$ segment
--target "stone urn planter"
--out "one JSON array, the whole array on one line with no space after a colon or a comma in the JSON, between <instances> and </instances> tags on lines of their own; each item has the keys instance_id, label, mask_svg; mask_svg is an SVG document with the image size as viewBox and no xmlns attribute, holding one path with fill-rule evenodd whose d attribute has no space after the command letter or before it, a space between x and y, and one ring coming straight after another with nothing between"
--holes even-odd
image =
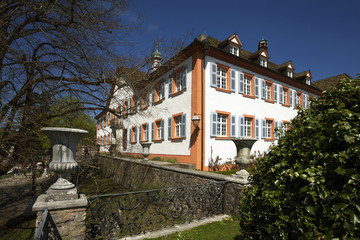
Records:
<instances>
[{"instance_id":1,"label":"stone urn planter","mask_svg":"<svg viewBox=\"0 0 360 240\"><path fill-rule=\"evenodd\" d=\"M141 145L143 149L143 151L142 155L144 156L144 160L146 161L149 160L148 157L150 154L150 147L152 143L146 142L142 142Z\"/></svg>"},{"instance_id":2,"label":"stone urn planter","mask_svg":"<svg viewBox=\"0 0 360 240\"><path fill-rule=\"evenodd\" d=\"M46 193L50 200L62 200L75 199L78 197L76 188L74 184L69 181L71 174L78 166L78 164L75 160L76 149L79 142L88 132L84 130L71 128L49 127L40 129L43 133L49 137L52 145L52 160L49 165L49 168L57 174L58 178L56 182L48 189Z\"/></svg>"},{"instance_id":3,"label":"stone urn planter","mask_svg":"<svg viewBox=\"0 0 360 240\"><path fill-rule=\"evenodd\" d=\"M240 166L240 170L234 174L230 175L232 176L230 177L237 178L241 184L247 184L250 182L248 181L249 173L244 169L251 164L254 160L250 158L250 155L251 149L253 145L258 139L254 138L232 138L231 140L235 143L237 151L237 155L235 159L236 163Z\"/></svg>"}]
</instances>

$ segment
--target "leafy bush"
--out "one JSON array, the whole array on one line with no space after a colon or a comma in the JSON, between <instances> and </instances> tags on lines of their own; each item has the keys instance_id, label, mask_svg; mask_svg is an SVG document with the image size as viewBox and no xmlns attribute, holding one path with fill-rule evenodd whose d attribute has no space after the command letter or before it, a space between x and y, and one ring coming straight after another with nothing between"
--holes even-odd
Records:
<instances>
[{"instance_id":1,"label":"leafy bush","mask_svg":"<svg viewBox=\"0 0 360 240\"><path fill-rule=\"evenodd\" d=\"M252 172L250 179L252 186L245 191L241 200L240 217L241 239L360 239L360 233L360 106L360 77L356 79L341 80L335 88L324 93L322 97L313 100L309 109L299 111L297 116L291 123L291 128L284 137L280 138L278 145L271 148L268 155L258 160Z\"/></svg>"}]
</instances>

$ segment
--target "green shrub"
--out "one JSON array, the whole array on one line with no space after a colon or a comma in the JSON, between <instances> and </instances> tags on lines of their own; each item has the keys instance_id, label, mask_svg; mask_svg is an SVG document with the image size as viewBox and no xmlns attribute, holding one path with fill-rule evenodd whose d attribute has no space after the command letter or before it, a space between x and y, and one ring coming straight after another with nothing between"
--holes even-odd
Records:
<instances>
[{"instance_id":1,"label":"green shrub","mask_svg":"<svg viewBox=\"0 0 360 240\"><path fill-rule=\"evenodd\" d=\"M159 157L154 157L150 160L157 161L161 161L161 158Z\"/></svg>"},{"instance_id":2,"label":"green shrub","mask_svg":"<svg viewBox=\"0 0 360 240\"><path fill-rule=\"evenodd\" d=\"M322 97L313 100L309 109L299 111L297 116L291 123L291 129L279 141L278 145L271 148L268 155L258 160L252 172L250 179L252 186L245 191L241 199L240 216L241 239L360 239L360 233L360 126L360 77L356 79L343 80L332 90L324 93Z\"/></svg>"}]
</instances>

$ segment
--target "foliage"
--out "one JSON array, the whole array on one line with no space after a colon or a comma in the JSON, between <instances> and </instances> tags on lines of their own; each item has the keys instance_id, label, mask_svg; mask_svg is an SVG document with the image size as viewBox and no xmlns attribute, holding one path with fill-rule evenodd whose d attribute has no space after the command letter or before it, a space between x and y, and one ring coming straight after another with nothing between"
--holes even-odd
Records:
<instances>
[{"instance_id":1,"label":"foliage","mask_svg":"<svg viewBox=\"0 0 360 240\"><path fill-rule=\"evenodd\" d=\"M166 158L154 157L150 160L157 161L161 161L166 162L175 163L177 162L176 158Z\"/></svg>"},{"instance_id":2,"label":"foliage","mask_svg":"<svg viewBox=\"0 0 360 240\"><path fill-rule=\"evenodd\" d=\"M174 234L154 239L163 240L212 240L216 239L227 240L231 240L239 233L238 227L239 221L233 218L228 218L223 221L215 222L196 227L192 229L180 232L172 233Z\"/></svg>"},{"instance_id":3,"label":"foliage","mask_svg":"<svg viewBox=\"0 0 360 240\"><path fill-rule=\"evenodd\" d=\"M54 117L48 120L43 126L56 127L78 128L80 129L87 130L89 133L80 142L79 146L84 145L88 147L91 146L95 149L96 129L96 124L94 118L85 111L83 110L75 110L83 108L83 104L77 99L70 96L67 96L58 98L50 107L48 111L54 114L61 111L66 108L68 113ZM51 146L49 139L42 133L40 133L41 143L43 149L49 149Z\"/></svg>"},{"instance_id":4,"label":"foliage","mask_svg":"<svg viewBox=\"0 0 360 240\"><path fill-rule=\"evenodd\" d=\"M252 172L250 179L252 186L246 191L241 199L240 218L242 233L239 239L360 239L360 233L360 158L360 77L349 80L342 80L334 89L324 93L320 98L313 99L310 108L305 110L299 110L297 117L292 120L290 129L279 141L278 145L271 148L268 155L258 160Z\"/></svg>"},{"instance_id":5,"label":"foliage","mask_svg":"<svg viewBox=\"0 0 360 240\"><path fill-rule=\"evenodd\" d=\"M223 171L239 170L239 168L236 163L235 160L227 159L229 160L224 162L221 160L223 159L218 156L217 155L215 159L211 158L210 157L208 165L211 172L212 171L216 172Z\"/></svg>"}]
</instances>

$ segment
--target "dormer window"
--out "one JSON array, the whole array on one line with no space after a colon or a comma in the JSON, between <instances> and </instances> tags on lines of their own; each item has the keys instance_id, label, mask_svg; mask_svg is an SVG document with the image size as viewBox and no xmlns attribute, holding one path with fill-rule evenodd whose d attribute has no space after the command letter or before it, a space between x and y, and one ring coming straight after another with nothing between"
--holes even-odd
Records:
<instances>
[{"instance_id":1,"label":"dormer window","mask_svg":"<svg viewBox=\"0 0 360 240\"><path fill-rule=\"evenodd\" d=\"M230 53L236 56L239 56L239 48L232 46L230 46Z\"/></svg>"},{"instance_id":2,"label":"dormer window","mask_svg":"<svg viewBox=\"0 0 360 240\"><path fill-rule=\"evenodd\" d=\"M306 79L306 84L309 85L310 85L311 82L310 79Z\"/></svg>"},{"instance_id":3,"label":"dormer window","mask_svg":"<svg viewBox=\"0 0 360 240\"><path fill-rule=\"evenodd\" d=\"M260 59L260 65L264 67L267 67L267 60L265 59Z\"/></svg>"},{"instance_id":4,"label":"dormer window","mask_svg":"<svg viewBox=\"0 0 360 240\"><path fill-rule=\"evenodd\" d=\"M293 78L293 71L287 71L287 76L291 78Z\"/></svg>"}]
</instances>

